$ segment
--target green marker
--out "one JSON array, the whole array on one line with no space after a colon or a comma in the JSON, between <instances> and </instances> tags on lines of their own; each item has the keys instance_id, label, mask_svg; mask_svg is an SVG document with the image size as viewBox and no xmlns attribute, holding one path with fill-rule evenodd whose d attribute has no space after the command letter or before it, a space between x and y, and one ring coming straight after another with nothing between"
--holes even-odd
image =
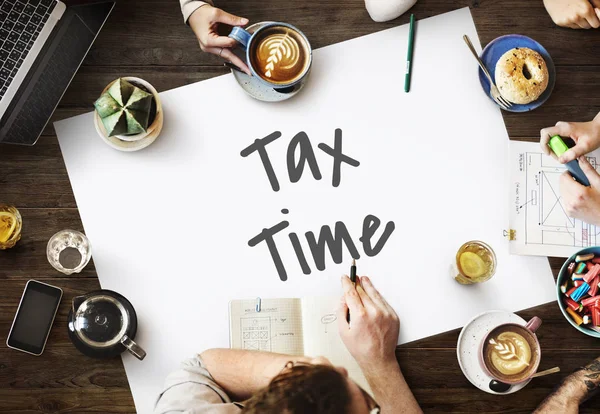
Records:
<instances>
[{"instance_id":1,"label":"green marker","mask_svg":"<svg viewBox=\"0 0 600 414\"><path fill-rule=\"evenodd\" d=\"M407 94L410 89L411 78L412 60L413 56L414 34L414 25L415 21L414 14L411 14L410 19L409 35L409 39L407 57L406 67L405 82L404 89Z\"/></svg>"},{"instance_id":2,"label":"green marker","mask_svg":"<svg viewBox=\"0 0 600 414\"><path fill-rule=\"evenodd\" d=\"M581 169L577 160L573 160L565 164L565 166L576 181L585 186L590 186L589 180L587 178L585 174ZM549 140L548 145L558 158L565 153L569 148L560 136L556 135Z\"/></svg>"}]
</instances>

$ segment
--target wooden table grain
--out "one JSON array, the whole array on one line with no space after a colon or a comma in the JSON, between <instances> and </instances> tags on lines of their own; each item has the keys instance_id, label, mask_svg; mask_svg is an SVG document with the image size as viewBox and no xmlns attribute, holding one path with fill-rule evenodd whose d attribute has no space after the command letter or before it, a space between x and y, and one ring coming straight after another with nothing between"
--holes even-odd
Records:
<instances>
[{"instance_id":1,"label":"wooden table grain","mask_svg":"<svg viewBox=\"0 0 600 414\"><path fill-rule=\"evenodd\" d=\"M17 247L0 253L0 412L13 414L36 413L134 413L135 409L121 359L98 361L83 356L74 349L67 336L66 319L72 297L100 287L92 261L80 275L64 276L52 269L45 257L46 244L52 233L65 228L84 230L53 128L50 122L35 147L0 146L0 201L17 205L23 216L23 236ZM93 110L92 103L106 84L117 77L128 75L144 78L162 91L210 78L227 72L219 58L201 52L191 31L183 22L176 0L120 0L54 114L53 121ZM547 15L540 0L420 0L412 11L421 19L467 6L471 8L482 46L501 35L520 32L541 42L553 57L557 71L557 83L551 98L538 110L524 114L502 114L511 139L537 140L540 129L561 120L583 121L591 119L600 109L600 31L579 31L557 28ZM539 336L543 351L542 369L560 365L562 373L534 380L524 391L508 396L492 396L476 390L461 373L454 351L459 331L449 332L402 346L397 355L409 383L425 412L504 413L531 412L565 375L599 355L598 342L575 331L563 318L555 302L520 312L525 319L537 315L545 320ZM275 20L290 22L303 30L316 48L406 23L408 14L388 23L373 23L368 15L361 0L220 0L219 6L232 13L248 17L250 21ZM25 283L32 277L64 288L64 297L44 354L38 358L6 348L5 341ZM583 413L600 412L600 400L592 400L583 405ZM555 274L562 263L562 259L549 259ZM477 113L465 113L465 122ZM440 62L441 69L453 62Z\"/></svg>"}]
</instances>

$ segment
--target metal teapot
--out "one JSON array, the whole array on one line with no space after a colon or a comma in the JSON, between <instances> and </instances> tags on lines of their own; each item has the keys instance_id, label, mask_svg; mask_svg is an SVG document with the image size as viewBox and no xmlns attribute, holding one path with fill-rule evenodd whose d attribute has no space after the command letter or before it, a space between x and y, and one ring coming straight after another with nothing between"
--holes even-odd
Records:
<instances>
[{"instance_id":1,"label":"metal teapot","mask_svg":"<svg viewBox=\"0 0 600 414\"><path fill-rule=\"evenodd\" d=\"M126 350L142 361L146 355L145 351L133 341L137 330L137 318L135 310L129 301L121 295L111 290L98 290L74 298L68 319L68 331L70 339L78 350L88 356L98 358L108 358L116 356Z\"/></svg>"}]
</instances>

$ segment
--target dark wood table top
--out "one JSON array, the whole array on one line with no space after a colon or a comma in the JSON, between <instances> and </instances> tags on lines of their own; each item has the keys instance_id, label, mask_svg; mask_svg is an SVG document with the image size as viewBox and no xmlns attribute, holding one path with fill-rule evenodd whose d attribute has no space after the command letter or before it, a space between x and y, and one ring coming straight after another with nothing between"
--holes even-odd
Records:
<instances>
[{"instance_id":1,"label":"dark wood table top","mask_svg":"<svg viewBox=\"0 0 600 414\"><path fill-rule=\"evenodd\" d=\"M66 318L72 297L100 287L93 263L77 276L64 276L52 269L45 257L46 244L51 235L63 228L84 230L51 122L35 147L0 146L0 201L16 205L23 215L23 238L14 249L0 252L0 413L130 413L135 411L128 382L120 358L100 362L80 355L68 339ZM227 72L219 58L201 52L190 29L185 26L176 0L120 0L55 112L54 121L93 110L92 104L107 83L120 76L129 75L142 77L162 91L210 78ZM562 121L589 121L600 109L600 31L577 31L555 27L543 8L542 0L420 0L412 11L421 19L467 6L471 8L482 45L501 35L512 33L524 34L541 42L553 57L557 71L557 82L553 95L542 108L526 114L503 113L510 139L537 140L540 128ZM562 373L534 380L521 392L507 396L492 396L475 389L461 373L456 357L457 330L399 347L397 354L408 381L425 412L474 412L485 413L508 412L531 412L564 376L600 354L598 341L577 332L564 319L555 302L520 312L525 319L538 315L545 321L538 335L543 349L542 369L560 365ZM408 14L388 23L374 23L368 16L362 0L220 0L219 6L232 13L248 17L250 21L275 20L290 22L303 30L316 48L406 23ZM25 282L33 278L63 287L64 297L44 354L38 358L6 348L5 343ZM600 412L599 399L586 402L581 412ZM549 259L555 274L562 263L562 259Z\"/></svg>"}]
</instances>

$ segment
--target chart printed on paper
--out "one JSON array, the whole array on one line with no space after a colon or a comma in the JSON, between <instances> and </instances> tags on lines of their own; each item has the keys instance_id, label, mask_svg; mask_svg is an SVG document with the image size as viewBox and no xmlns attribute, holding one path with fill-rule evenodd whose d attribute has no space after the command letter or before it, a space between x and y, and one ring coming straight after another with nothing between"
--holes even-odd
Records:
<instances>
[{"instance_id":1,"label":"chart printed on paper","mask_svg":"<svg viewBox=\"0 0 600 414\"><path fill-rule=\"evenodd\" d=\"M559 178L567 169L551 157L544 154L541 149L539 143L510 141L510 167L511 171L510 192L510 229L514 230L514 240L510 241L510 254L534 255L567 257L585 247L597 245L600 229L594 226L568 216L559 189ZM595 151L586 157L597 171L600 167L600 151Z\"/></svg>"},{"instance_id":2,"label":"chart printed on paper","mask_svg":"<svg viewBox=\"0 0 600 414\"><path fill-rule=\"evenodd\" d=\"M271 340L271 316L265 317L245 317L240 319L241 330L241 334L243 341L242 349L253 350L257 350L270 352L272 351Z\"/></svg>"},{"instance_id":3,"label":"chart printed on paper","mask_svg":"<svg viewBox=\"0 0 600 414\"><path fill-rule=\"evenodd\" d=\"M286 354L302 355L304 350L303 345L302 312L300 299L292 298L288 299L263 299L257 312L257 300L234 300L230 302L230 341L232 348L260 351L274 352Z\"/></svg>"}]
</instances>

